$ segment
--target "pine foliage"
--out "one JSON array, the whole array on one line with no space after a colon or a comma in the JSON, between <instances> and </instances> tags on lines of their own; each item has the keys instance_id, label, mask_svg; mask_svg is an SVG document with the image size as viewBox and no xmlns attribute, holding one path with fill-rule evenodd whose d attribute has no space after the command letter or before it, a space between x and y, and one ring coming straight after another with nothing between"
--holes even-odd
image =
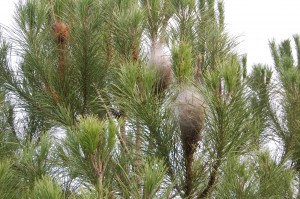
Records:
<instances>
[{"instance_id":1,"label":"pine foliage","mask_svg":"<svg viewBox=\"0 0 300 199\"><path fill-rule=\"evenodd\" d=\"M299 91L300 43L299 36L294 36L296 55L294 59L291 41L286 40L278 45L273 41L269 42L274 61L274 68L260 64L253 66L251 73L247 73L247 57L235 52L236 39L227 32L225 24L224 2L212 0L28 0L17 3L14 18L14 26L7 29L8 35L0 38L0 193L3 198L163 198L291 198L299 194L300 181L299 142ZM278 157L267 149L270 141L280 148ZM10 55L16 55L19 59L13 62Z\"/></svg>"}]
</instances>

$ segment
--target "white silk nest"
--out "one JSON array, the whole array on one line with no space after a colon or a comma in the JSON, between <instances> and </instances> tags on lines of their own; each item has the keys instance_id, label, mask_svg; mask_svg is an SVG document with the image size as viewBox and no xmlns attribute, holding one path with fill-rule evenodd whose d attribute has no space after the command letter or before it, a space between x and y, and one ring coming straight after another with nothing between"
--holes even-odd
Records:
<instances>
[{"instance_id":1,"label":"white silk nest","mask_svg":"<svg viewBox=\"0 0 300 199\"><path fill-rule=\"evenodd\" d=\"M156 45L154 45L151 50L149 60L149 66L153 68L157 75L157 84L156 82L157 91L160 92L166 89L170 84L173 78L171 57L167 53L166 47L160 44Z\"/></svg>"},{"instance_id":2,"label":"white silk nest","mask_svg":"<svg viewBox=\"0 0 300 199\"><path fill-rule=\"evenodd\" d=\"M194 144L198 142L201 138L201 130L202 130L205 118L205 105L203 97L197 92L196 88L190 87L189 87L180 91L175 101L175 114L177 121L178 119L180 129L181 131L182 137L187 143Z\"/></svg>"}]
</instances>

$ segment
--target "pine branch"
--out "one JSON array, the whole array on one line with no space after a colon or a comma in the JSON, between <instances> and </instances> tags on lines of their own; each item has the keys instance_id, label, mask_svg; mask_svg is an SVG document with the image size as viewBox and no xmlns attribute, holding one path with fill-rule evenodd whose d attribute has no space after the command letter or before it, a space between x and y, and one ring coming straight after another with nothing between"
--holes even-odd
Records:
<instances>
[{"instance_id":1,"label":"pine branch","mask_svg":"<svg viewBox=\"0 0 300 199\"><path fill-rule=\"evenodd\" d=\"M214 188L216 181L218 170L221 164L221 159L217 159L212 168L212 172L211 172L209 180L207 185L203 191L199 194L197 198L199 199L206 198L213 188Z\"/></svg>"},{"instance_id":2,"label":"pine branch","mask_svg":"<svg viewBox=\"0 0 300 199\"><path fill-rule=\"evenodd\" d=\"M102 103L106 112L107 116L111 119L113 119L112 114L111 116L111 112L110 112L108 107L104 101L104 100L101 95L99 89L95 86L97 85L93 85L97 93L98 97ZM125 135L122 134L123 132L121 128L121 135L118 134L117 136L122 146L125 150L126 153L129 154L129 151L126 145L126 142ZM125 129L125 126L124 127Z\"/></svg>"},{"instance_id":3,"label":"pine branch","mask_svg":"<svg viewBox=\"0 0 300 199\"><path fill-rule=\"evenodd\" d=\"M186 168L185 175L185 197L188 198L191 194L193 187L194 174L193 169L193 164L194 160L193 156L195 151L195 147L191 145L184 147L185 155L185 170Z\"/></svg>"}]
</instances>

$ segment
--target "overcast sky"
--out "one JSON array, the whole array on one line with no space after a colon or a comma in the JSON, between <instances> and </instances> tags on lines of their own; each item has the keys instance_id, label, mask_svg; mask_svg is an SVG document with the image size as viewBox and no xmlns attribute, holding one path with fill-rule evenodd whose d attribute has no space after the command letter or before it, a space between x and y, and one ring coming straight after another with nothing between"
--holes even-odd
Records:
<instances>
[{"instance_id":1,"label":"overcast sky","mask_svg":"<svg viewBox=\"0 0 300 199\"><path fill-rule=\"evenodd\" d=\"M288 38L292 39L292 35L296 34L300 34L300 0L225 0L225 16L228 30L233 35L239 35L240 44L239 49L240 53L247 53L249 64L260 63L272 65L273 63L268 45L269 40L275 39L278 42Z\"/></svg>"},{"instance_id":2,"label":"overcast sky","mask_svg":"<svg viewBox=\"0 0 300 199\"><path fill-rule=\"evenodd\" d=\"M11 20L14 10L14 2L17 2L17 0L0 0L0 23L3 24L8 25Z\"/></svg>"},{"instance_id":3,"label":"overcast sky","mask_svg":"<svg viewBox=\"0 0 300 199\"><path fill-rule=\"evenodd\" d=\"M274 38L278 42L284 39L291 38L293 34L300 34L300 0L224 0L225 4L225 15L227 26L227 28L231 35L235 36L239 36L239 45L238 50L241 54L246 52L248 56L248 64L251 65L255 63L261 63L271 65L273 64L270 54L270 51L268 45L268 41ZM0 23L8 26L11 21L12 15L14 11L14 3L18 0L0 0Z\"/></svg>"}]
</instances>

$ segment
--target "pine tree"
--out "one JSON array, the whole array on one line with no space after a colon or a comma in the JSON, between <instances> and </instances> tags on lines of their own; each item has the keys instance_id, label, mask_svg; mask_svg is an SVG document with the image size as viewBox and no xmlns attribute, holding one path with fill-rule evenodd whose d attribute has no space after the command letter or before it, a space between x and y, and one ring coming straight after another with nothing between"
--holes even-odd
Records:
<instances>
[{"instance_id":1,"label":"pine tree","mask_svg":"<svg viewBox=\"0 0 300 199\"><path fill-rule=\"evenodd\" d=\"M251 74L247 74L246 56L239 56L235 50L236 42L226 30L224 20L224 6L222 1L206 0L59 0L27 0L16 5L15 26L8 29L9 39L1 38L0 65L1 98L0 165L0 194L5 198L197 198L292 198L296 192L293 186L299 182L299 174L297 150L297 72L299 64L295 67L289 42L285 41L277 48L274 41L271 45L280 84L276 87L271 80L272 72L267 66L255 65ZM263 148L271 134L283 143L283 154L279 161ZM270 99L278 87L284 104L277 109ZM19 59L14 66L9 59L11 53L16 54ZM295 36L295 40L299 59L299 38Z\"/></svg>"}]
</instances>

